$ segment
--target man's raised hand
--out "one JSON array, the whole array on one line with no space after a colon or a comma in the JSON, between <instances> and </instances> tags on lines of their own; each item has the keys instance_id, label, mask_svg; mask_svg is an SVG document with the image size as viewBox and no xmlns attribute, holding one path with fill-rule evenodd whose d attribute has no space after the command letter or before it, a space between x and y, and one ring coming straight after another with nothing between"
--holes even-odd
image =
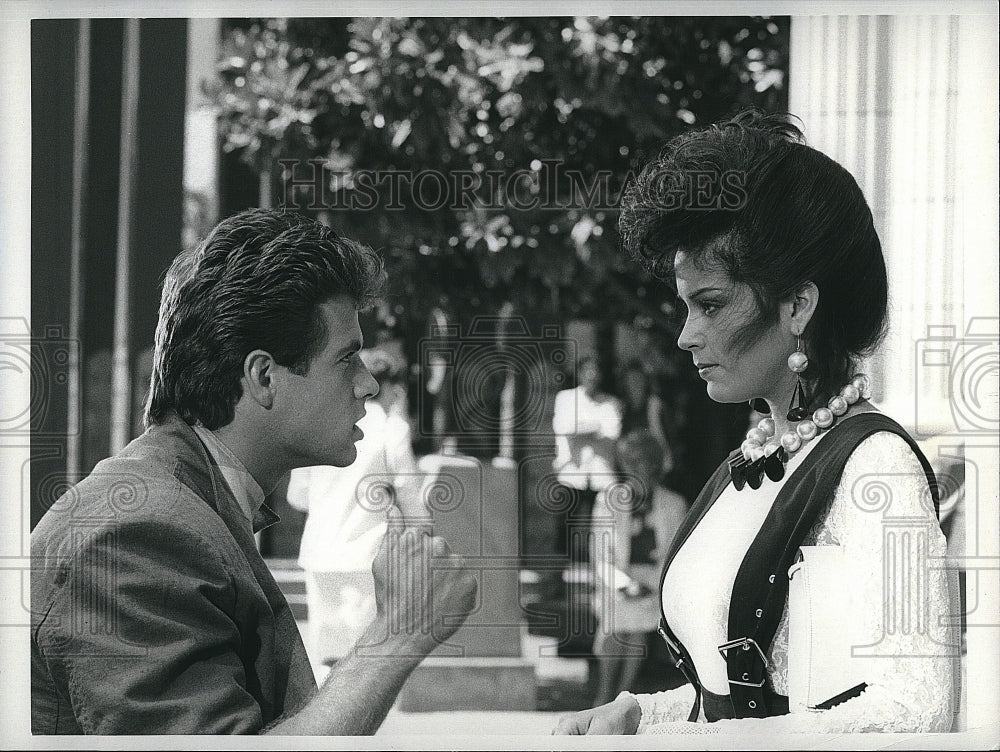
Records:
<instances>
[{"instance_id":1,"label":"man's raised hand","mask_svg":"<svg viewBox=\"0 0 1000 752\"><path fill-rule=\"evenodd\" d=\"M452 553L444 539L432 535L430 529L424 526L406 526L402 516L394 506L389 511L387 532L377 553L372 568L376 591L376 623L380 628L369 632L357 645L362 655L426 655L455 632L475 605L478 585L475 578L464 565L464 558ZM377 645L371 642L373 635L382 635Z\"/></svg>"}]
</instances>

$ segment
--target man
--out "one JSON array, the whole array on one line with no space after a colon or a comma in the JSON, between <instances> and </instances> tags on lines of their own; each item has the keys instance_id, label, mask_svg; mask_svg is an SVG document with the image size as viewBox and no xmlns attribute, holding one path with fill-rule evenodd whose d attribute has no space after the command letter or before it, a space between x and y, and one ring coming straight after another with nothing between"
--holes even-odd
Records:
<instances>
[{"instance_id":1,"label":"man","mask_svg":"<svg viewBox=\"0 0 1000 752\"><path fill-rule=\"evenodd\" d=\"M373 566L378 603L376 620L318 690L290 609L255 546L254 533L277 520L262 499L291 468L310 465L349 465L356 458L357 423L378 386L358 356L362 343L357 313L375 299L384 277L381 261L369 250L310 220L291 213L251 210L222 221L195 251L182 253L173 264L163 287L146 421L147 431L114 457L104 461L45 514L32 535L32 729L34 733L194 733L364 734L376 731L406 678L421 659L459 626L445 616L466 616L475 601L476 584L439 538L402 525L398 511L389 511L389 529ZM435 556L447 566L435 572L433 592L425 562Z\"/></svg>"}]
</instances>

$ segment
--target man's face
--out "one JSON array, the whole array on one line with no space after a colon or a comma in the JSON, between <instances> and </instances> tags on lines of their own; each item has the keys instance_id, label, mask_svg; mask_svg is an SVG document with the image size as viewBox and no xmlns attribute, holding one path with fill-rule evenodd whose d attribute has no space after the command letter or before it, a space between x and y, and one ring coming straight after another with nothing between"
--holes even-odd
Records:
<instances>
[{"instance_id":1,"label":"man's face","mask_svg":"<svg viewBox=\"0 0 1000 752\"><path fill-rule=\"evenodd\" d=\"M282 444L291 455L294 466L328 465L347 466L355 460L357 455L355 444L363 435L356 423L366 414L365 401L379 392L378 384L360 358L362 338L357 312L348 296L339 296L320 306L327 334L325 348L315 355L303 376L279 366L275 371L279 382L273 407Z\"/></svg>"}]
</instances>

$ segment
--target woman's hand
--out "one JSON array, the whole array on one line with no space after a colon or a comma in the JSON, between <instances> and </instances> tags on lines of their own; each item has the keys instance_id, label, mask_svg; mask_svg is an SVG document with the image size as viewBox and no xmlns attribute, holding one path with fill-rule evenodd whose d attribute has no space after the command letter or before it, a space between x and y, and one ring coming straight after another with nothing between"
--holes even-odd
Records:
<instances>
[{"instance_id":1,"label":"woman's hand","mask_svg":"<svg viewBox=\"0 0 1000 752\"><path fill-rule=\"evenodd\" d=\"M597 734L614 735L626 735L635 734L641 718L641 710L637 701L632 696L622 695L612 702L562 718L552 733L556 735L593 735Z\"/></svg>"}]
</instances>

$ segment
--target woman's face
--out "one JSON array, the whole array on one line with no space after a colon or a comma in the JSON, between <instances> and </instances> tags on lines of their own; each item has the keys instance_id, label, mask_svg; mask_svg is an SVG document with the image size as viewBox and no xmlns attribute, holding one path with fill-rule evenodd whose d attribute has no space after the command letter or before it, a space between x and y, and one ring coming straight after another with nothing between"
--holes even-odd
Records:
<instances>
[{"instance_id":1,"label":"woman's face","mask_svg":"<svg viewBox=\"0 0 1000 752\"><path fill-rule=\"evenodd\" d=\"M699 267L688 254L679 251L675 260L675 275L679 297L688 309L685 324L678 338L678 346L691 353L693 363L707 384L708 395L717 402L732 403L763 397L778 402L790 395L795 383L795 375L787 368L787 359L795 347L795 338L778 323L747 350L739 352L732 342L734 333L757 315L757 305L749 285L734 282L725 271L709 263Z\"/></svg>"}]
</instances>

